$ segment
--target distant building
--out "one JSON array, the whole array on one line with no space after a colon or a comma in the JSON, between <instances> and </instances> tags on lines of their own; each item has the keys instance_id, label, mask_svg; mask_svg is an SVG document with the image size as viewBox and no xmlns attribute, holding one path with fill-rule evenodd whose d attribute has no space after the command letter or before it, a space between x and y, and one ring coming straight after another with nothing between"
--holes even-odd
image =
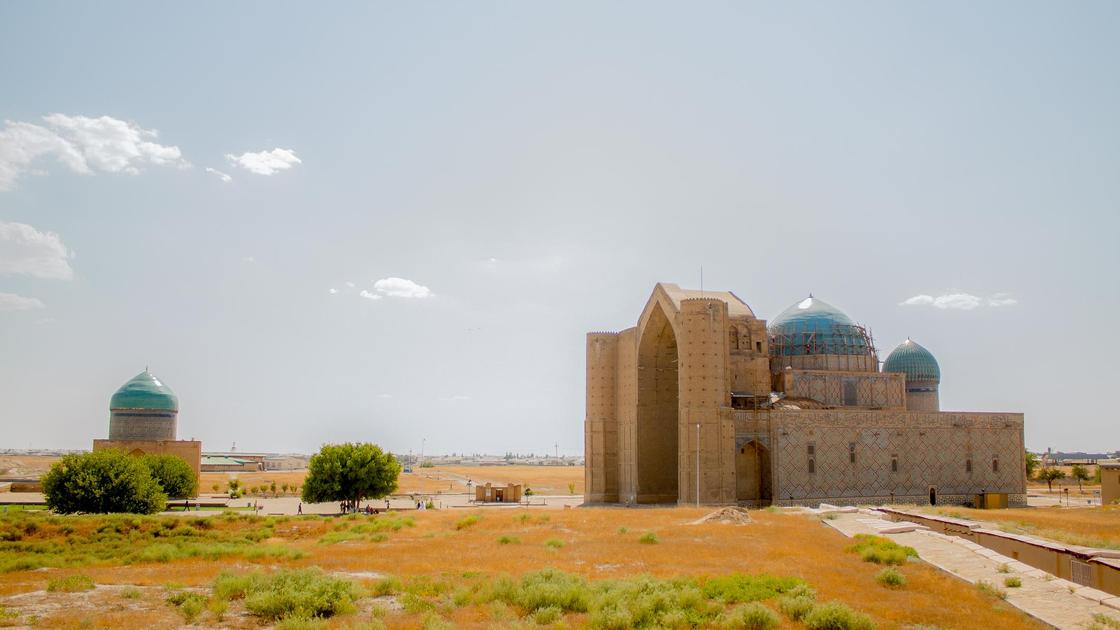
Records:
<instances>
[{"instance_id":1,"label":"distant building","mask_svg":"<svg viewBox=\"0 0 1120 630\"><path fill-rule=\"evenodd\" d=\"M179 400L173 391L146 369L117 389L110 401L110 423L108 439L94 439L92 450L119 449L134 455L155 454L170 454L181 458L191 466L197 476L201 471L201 442L192 440L177 440L177 429Z\"/></svg>"},{"instance_id":2,"label":"distant building","mask_svg":"<svg viewBox=\"0 0 1120 630\"><path fill-rule=\"evenodd\" d=\"M635 326L619 332L594 332L587 335L585 450L586 498L587 502L773 505L814 505L820 503L975 503L977 495L1004 495L985 499L985 504L1026 505L1022 413L941 412L939 404L940 369L932 353L909 339L893 350L881 369L871 334L838 309L812 296L795 303L767 324L732 292L685 290L673 284L657 284Z\"/></svg>"},{"instance_id":3,"label":"distant building","mask_svg":"<svg viewBox=\"0 0 1120 630\"><path fill-rule=\"evenodd\" d=\"M201 472L256 472L261 470L260 464L257 460L218 455L203 454L201 458Z\"/></svg>"},{"instance_id":4,"label":"distant building","mask_svg":"<svg viewBox=\"0 0 1120 630\"><path fill-rule=\"evenodd\" d=\"M1111 505L1120 502L1120 461L1115 461L1111 462L1100 462L1101 484L1101 499L1102 505Z\"/></svg>"},{"instance_id":5,"label":"distant building","mask_svg":"<svg viewBox=\"0 0 1120 630\"><path fill-rule=\"evenodd\" d=\"M475 485L475 502L482 502L515 503L520 502L522 498L522 486L519 484L508 484L504 486L493 486L490 482L483 485Z\"/></svg>"}]
</instances>

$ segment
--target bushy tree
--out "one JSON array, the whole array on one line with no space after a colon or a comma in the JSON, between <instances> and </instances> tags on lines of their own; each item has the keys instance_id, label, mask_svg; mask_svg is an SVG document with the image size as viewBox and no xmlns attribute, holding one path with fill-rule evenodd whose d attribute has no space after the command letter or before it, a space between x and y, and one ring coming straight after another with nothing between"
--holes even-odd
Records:
<instances>
[{"instance_id":1,"label":"bushy tree","mask_svg":"<svg viewBox=\"0 0 1120 630\"><path fill-rule=\"evenodd\" d=\"M344 443L340 444L326 444L310 459L307 476L304 481L301 496L302 500L309 503L332 501L343 501L355 506L363 499L384 497L397 490L401 466L393 455L382 451L377 445L370 443Z\"/></svg>"},{"instance_id":2,"label":"bushy tree","mask_svg":"<svg viewBox=\"0 0 1120 630\"><path fill-rule=\"evenodd\" d=\"M95 452L67 455L53 465L42 480L43 492L48 507L57 513L107 513L122 512L150 514L160 511L166 506L167 498L143 461L122 451L109 449Z\"/></svg>"},{"instance_id":3,"label":"bushy tree","mask_svg":"<svg viewBox=\"0 0 1120 630\"><path fill-rule=\"evenodd\" d=\"M1025 465L1026 477L1029 479L1033 477L1040 464L1040 459L1038 454L1029 451L1025 451L1025 456L1024 461Z\"/></svg>"},{"instance_id":4,"label":"bushy tree","mask_svg":"<svg viewBox=\"0 0 1120 630\"><path fill-rule=\"evenodd\" d=\"M1066 474L1058 468L1046 467L1040 470L1038 474L1039 479L1047 482L1049 491L1052 491L1052 485L1053 481L1065 478Z\"/></svg>"},{"instance_id":5,"label":"bushy tree","mask_svg":"<svg viewBox=\"0 0 1120 630\"><path fill-rule=\"evenodd\" d=\"M1091 476L1086 467L1082 465L1073 465L1071 471L1071 476L1078 481L1079 492L1083 492L1082 483L1089 480Z\"/></svg>"},{"instance_id":6,"label":"bushy tree","mask_svg":"<svg viewBox=\"0 0 1120 630\"><path fill-rule=\"evenodd\" d=\"M142 461L148 468L152 476L161 487L164 493L172 499L184 499L196 496L198 492L198 479L190 465L182 459L173 455L161 454L149 454L142 457Z\"/></svg>"}]
</instances>

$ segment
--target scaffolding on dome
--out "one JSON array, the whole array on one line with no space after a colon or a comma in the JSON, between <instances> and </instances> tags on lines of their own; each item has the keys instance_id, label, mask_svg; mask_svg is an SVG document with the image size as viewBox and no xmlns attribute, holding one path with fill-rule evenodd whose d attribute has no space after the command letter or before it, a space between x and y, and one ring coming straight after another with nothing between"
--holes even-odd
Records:
<instances>
[{"instance_id":1,"label":"scaffolding on dome","mask_svg":"<svg viewBox=\"0 0 1120 630\"><path fill-rule=\"evenodd\" d=\"M833 324L831 330L822 332L816 330L775 333L770 335L769 346L771 356L799 356L822 355L861 356L878 357L872 336L866 328L855 324L849 325Z\"/></svg>"}]
</instances>

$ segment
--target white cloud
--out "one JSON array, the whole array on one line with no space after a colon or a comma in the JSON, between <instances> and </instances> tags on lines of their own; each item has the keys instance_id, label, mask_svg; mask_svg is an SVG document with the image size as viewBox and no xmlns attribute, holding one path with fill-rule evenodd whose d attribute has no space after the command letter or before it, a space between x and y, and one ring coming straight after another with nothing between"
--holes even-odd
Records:
<instances>
[{"instance_id":1,"label":"white cloud","mask_svg":"<svg viewBox=\"0 0 1120 630\"><path fill-rule=\"evenodd\" d=\"M466 401L470 400L470 397L466 395L457 394L451 396L448 400L455 401Z\"/></svg>"},{"instance_id":2,"label":"white cloud","mask_svg":"<svg viewBox=\"0 0 1120 630\"><path fill-rule=\"evenodd\" d=\"M10 312L45 308L44 304L36 298L31 298L9 293L0 293L0 312Z\"/></svg>"},{"instance_id":3,"label":"white cloud","mask_svg":"<svg viewBox=\"0 0 1120 630\"><path fill-rule=\"evenodd\" d=\"M410 298L421 299L431 297L434 295L428 287L420 285L410 280L394 277L390 277L376 280L373 287L379 294L390 297Z\"/></svg>"},{"instance_id":4,"label":"white cloud","mask_svg":"<svg viewBox=\"0 0 1120 630\"><path fill-rule=\"evenodd\" d=\"M294 150L275 148L271 151L247 152L240 155L226 154L226 158L232 165L240 167L256 174L269 176L281 171L286 170L302 162L295 154Z\"/></svg>"},{"instance_id":5,"label":"white cloud","mask_svg":"<svg viewBox=\"0 0 1120 630\"><path fill-rule=\"evenodd\" d=\"M0 130L0 191L14 189L20 176L32 171L33 165L39 159L53 157L76 173L90 174L96 171L135 174L145 165L189 167L189 163L183 160L179 147L158 144L154 141L158 136L158 131L142 128L134 123L105 116L95 118L57 114L51 114L44 117L45 126L25 122L5 121L4 128Z\"/></svg>"},{"instance_id":6,"label":"white cloud","mask_svg":"<svg viewBox=\"0 0 1120 630\"><path fill-rule=\"evenodd\" d=\"M58 234L51 232L41 232L28 224L0 222L0 274L20 274L49 279L71 279L74 273L68 261L74 255L64 244Z\"/></svg>"},{"instance_id":7,"label":"white cloud","mask_svg":"<svg viewBox=\"0 0 1120 630\"><path fill-rule=\"evenodd\" d=\"M362 290L359 295L364 298L372 300L380 300L383 296L379 294L371 292L367 290Z\"/></svg>"},{"instance_id":8,"label":"white cloud","mask_svg":"<svg viewBox=\"0 0 1120 630\"><path fill-rule=\"evenodd\" d=\"M347 287L352 289L356 287L355 283L351 282L352 281L348 281L344 283Z\"/></svg>"},{"instance_id":9,"label":"white cloud","mask_svg":"<svg viewBox=\"0 0 1120 630\"><path fill-rule=\"evenodd\" d=\"M210 167L206 167L204 172L210 173L215 175L224 183L230 183L233 178L229 175L223 172L216 169Z\"/></svg>"},{"instance_id":10,"label":"white cloud","mask_svg":"<svg viewBox=\"0 0 1120 630\"><path fill-rule=\"evenodd\" d=\"M383 393L377 395L377 398L382 399L388 399L392 398L392 394Z\"/></svg>"},{"instance_id":11,"label":"white cloud","mask_svg":"<svg viewBox=\"0 0 1120 630\"><path fill-rule=\"evenodd\" d=\"M933 305L934 299L931 295L920 294L907 299L900 303L900 305L905 305L909 306L916 305Z\"/></svg>"},{"instance_id":12,"label":"white cloud","mask_svg":"<svg viewBox=\"0 0 1120 630\"><path fill-rule=\"evenodd\" d=\"M339 292L337 289L333 288L329 288L328 291L329 294L332 295L339 293Z\"/></svg>"},{"instance_id":13,"label":"white cloud","mask_svg":"<svg viewBox=\"0 0 1120 630\"><path fill-rule=\"evenodd\" d=\"M950 309L957 310L973 310L985 305L993 308L1017 305L1019 301L1008 293L996 293L986 298L982 298L973 294L959 293L949 293L936 296L925 294L919 294L902 301L899 305L908 306L930 306L944 310Z\"/></svg>"},{"instance_id":14,"label":"white cloud","mask_svg":"<svg viewBox=\"0 0 1120 630\"><path fill-rule=\"evenodd\" d=\"M996 293L989 297L987 301L988 305L992 307L1012 306L1018 304L1018 300L1007 293Z\"/></svg>"}]
</instances>

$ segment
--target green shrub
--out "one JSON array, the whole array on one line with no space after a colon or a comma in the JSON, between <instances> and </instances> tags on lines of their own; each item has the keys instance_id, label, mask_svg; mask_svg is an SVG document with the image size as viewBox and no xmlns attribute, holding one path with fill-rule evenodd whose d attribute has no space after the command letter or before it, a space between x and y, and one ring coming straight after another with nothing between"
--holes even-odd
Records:
<instances>
[{"instance_id":1,"label":"green shrub","mask_svg":"<svg viewBox=\"0 0 1120 630\"><path fill-rule=\"evenodd\" d=\"M535 610L533 614L533 620L539 625L550 625L555 623L562 619L563 615L563 611L558 606L546 606Z\"/></svg>"},{"instance_id":2,"label":"green shrub","mask_svg":"<svg viewBox=\"0 0 1120 630\"><path fill-rule=\"evenodd\" d=\"M213 588L214 595L222 600L244 599L247 610L255 616L274 621L290 617L328 617L353 610L353 603L359 596L357 587L352 582L327 575L316 567L295 570L281 570L270 574L256 573L237 575L223 573L214 581Z\"/></svg>"},{"instance_id":3,"label":"green shrub","mask_svg":"<svg viewBox=\"0 0 1120 630\"><path fill-rule=\"evenodd\" d=\"M142 597L142 593L140 589L134 587L130 587L125 589L121 593L121 597L125 599L138 599Z\"/></svg>"},{"instance_id":4,"label":"green shrub","mask_svg":"<svg viewBox=\"0 0 1120 630\"><path fill-rule=\"evenodd\" d=\"M758 602L752 602L738 606L721 616L717 621L717 625L721 628L729 628L753 630L769 630L778 626L780 620L776 613Z\"/></svg>"},{"instance_id":5,"label":"green shrub","mask_svg":"<svg viewBox=\"0 0 1120 630\"><path fill-rule=\"evenodd\" d=\"M1010 588L1018 588L1022 586L1021 578L1013 576L1004 579L1004 586Z\"/></svg>"},{"instance_id":6,"label":"green shrub","mask_svg":"<svg viewBox=\"0 0 1120 630\"><path fill-rule=\"evenodd\" d=\"M550 539L545 542L546 546L552 549L561 549L564 545L564 541L557 539Z\"/></svg>"},{"instance_id":7,"label":"green shrub","mask_svg":"<svg viewBox=\"0 0 1120 630\"><path fill-rule=\"evenodd\" d=\"M275 630L318 630L325 628L326 624L322 619L298 615L294 615L286 617L278 622L275 626Z\"/></svg>"},{"instance_id":8,"label":"green shrub","mask_svg":"<svg viewBox=\"0 0 1120 630\"><path fill-rule=\"evenodd\" d=\"M1008 595L1006 591L995 586L989 582L981 580L976 583L976 588L983 593L999 599L1006 599Z\"/></svg>"},{"instance_id":9,"label":"green shrub","mask_svg":"<svg viewBox=\"0 0 1120 630\"><path fill-rule=\"evenodd\" d=\"M655 533L651 532L647 532L639 538L639 543L644 544L657 544L659 541Z\"/></svg>"},{"instance_id":10,"label":"green shrub","mask_svg":"<svg viewBox=\"0 0 1120 630\"><path fill-rule=\"evenodd\" d=\"M479 516L472 514L466 516L458 521L455 525L455 530L461 530L465 529L474 525L479 521Z\"/></svg>"},{"instance_id":11,"label":"green shrub","mask_svg":"<svg viewBox=\"0 0 1120 630\"><path fill-rule=\"evenodd\" d=\"M765 600L787 592L804 584L803 580L795 577L776 577L765 574L752 575L732 574L732 575L710 578L704 583L703 592L707 597L728 603L735 603Z\"/></svg>"},{"instance_id":12,"label":"green shrub","mask_svg":"<svg viewBox=\"0 0 1120 630\"><path fill-rule=\"evenodd\" d=\"M454 626L449 622L438 615L434 614L430 614L425 616L421 623L421 630L451 630Z\"/></svg>"},{"instance_id":13,"label":"green shrub","mask_svg":"<svg viewBox=\"0 0 1120 630\"><path fill-rule=\"evenodd\" d=\"M1090 630L1106 629L1113 630L1120 630L1120 621L1114 618L1101 613L1094 613L1092 616L1093 620L1093 624L1087 627Z\"/></svg>"},{"instance_id":14,"label":"green shrub","mask_svg":"<svg viewBox=\"0 0 1120 630\"><path fill-rule=\"evenodd\" d=\"M846 549L850 552L859 553L864 561L878 564L899 565L906 563L910 557L917 558L918 554L912 547L900 545L892 540L881 536L862 534L858 534L854 537L857 542Z\"/></svg>"},{"instance_id":15,"label":"green shrub","mask_svg":"<svg viewBox=\"0 0 1120 630\"><path fill-rule=\"evenodd\" d=\"M511 544L518 544L522 541L516 536L504 535L498 538L498 543L504 545Z\"/></svg>"},{"instance_id":16,"label":"green shrub","mask_svg":"<svg viewBox=\"0 0 1120 630\"><path fill-rule=\"evenodd\" d=\"M228 609L228 601L217 598L211 598L207 604L207 608L214 616L217 621L221 622L224 618L224 616Z\"/></svg>"},{"instance_id":17,"label":"green shrub","mask_svg":"<svg viewBox=\"0 0 1120 630\"><path fill-rule=\"evenodd\" d=\"M889 588L900 588L906 585L906 577L899 571L891 566L883 569L876 574L875 578L878 583Z\"/></svg>"},{"instance_id":18,"label":"green shrub","mask_svg":"<svg viewBox=\"0 0 1120 630\"><path fill-rule=\"evenodd\" d=\"M627 533L628 533L628 528L624 527L619 527L617 531L619 535L623 535Z\"/></svg>"},{"instance_id":19,"label":"green shrub","mask_svg":"<svg viewBox=\"0 0 1120 630\"><path fill-rule=\"evenodd\" d=\"M47 589L48 592L79 592L92 590L95 586L93 579L90 576L82 574L73 574L65 577L49 579Z\"/></svg>"},{"instance_id":20,"label":"green shrub","mask_svg":"<svg viewBox=\"0 0 1120 630\"><path fill-rule=\"evenodd\" d=\"M373 595L379 597L392 595L398 593L402 590L402 584L399 578L392 576L386 576L375 583L370 589Z\"/></svg>"},{"instance_id":21,"label":"green shrub","mask_svg":"<svg viewBox=\"0 0 1120 630\"><path fill-rule=\"evenodd\" d=\"M812 611L803 617L803 623L808 630L874 630L874 624L868 616L853 610L845 604L838 602L829 602L814 607Z\"/></svg>"},{"instance_id":22,"label":"green shrub","mask_svg":"<svg viewBox=\"0 0 1120 630\"><path fill-rule=\"evenodd\" d=\"M188 593L180 592L168 598L168 601L175 605L180 613L188 623L192 623L206 607L207 602L207 598L197 593Z\"/></svg>"},{"instance_id":23,"label":"green shrub","mask_svg":"<svg viewBox=\"0 0 1120 630\"><path fill-rule=\"evenodd\" d=\"M808 613L812 611L816 604L814 598L803 595L801 596L786 596L780 597L777 601L779 610L793 621L801 621Z\"/></svg>"}]
</instances>

